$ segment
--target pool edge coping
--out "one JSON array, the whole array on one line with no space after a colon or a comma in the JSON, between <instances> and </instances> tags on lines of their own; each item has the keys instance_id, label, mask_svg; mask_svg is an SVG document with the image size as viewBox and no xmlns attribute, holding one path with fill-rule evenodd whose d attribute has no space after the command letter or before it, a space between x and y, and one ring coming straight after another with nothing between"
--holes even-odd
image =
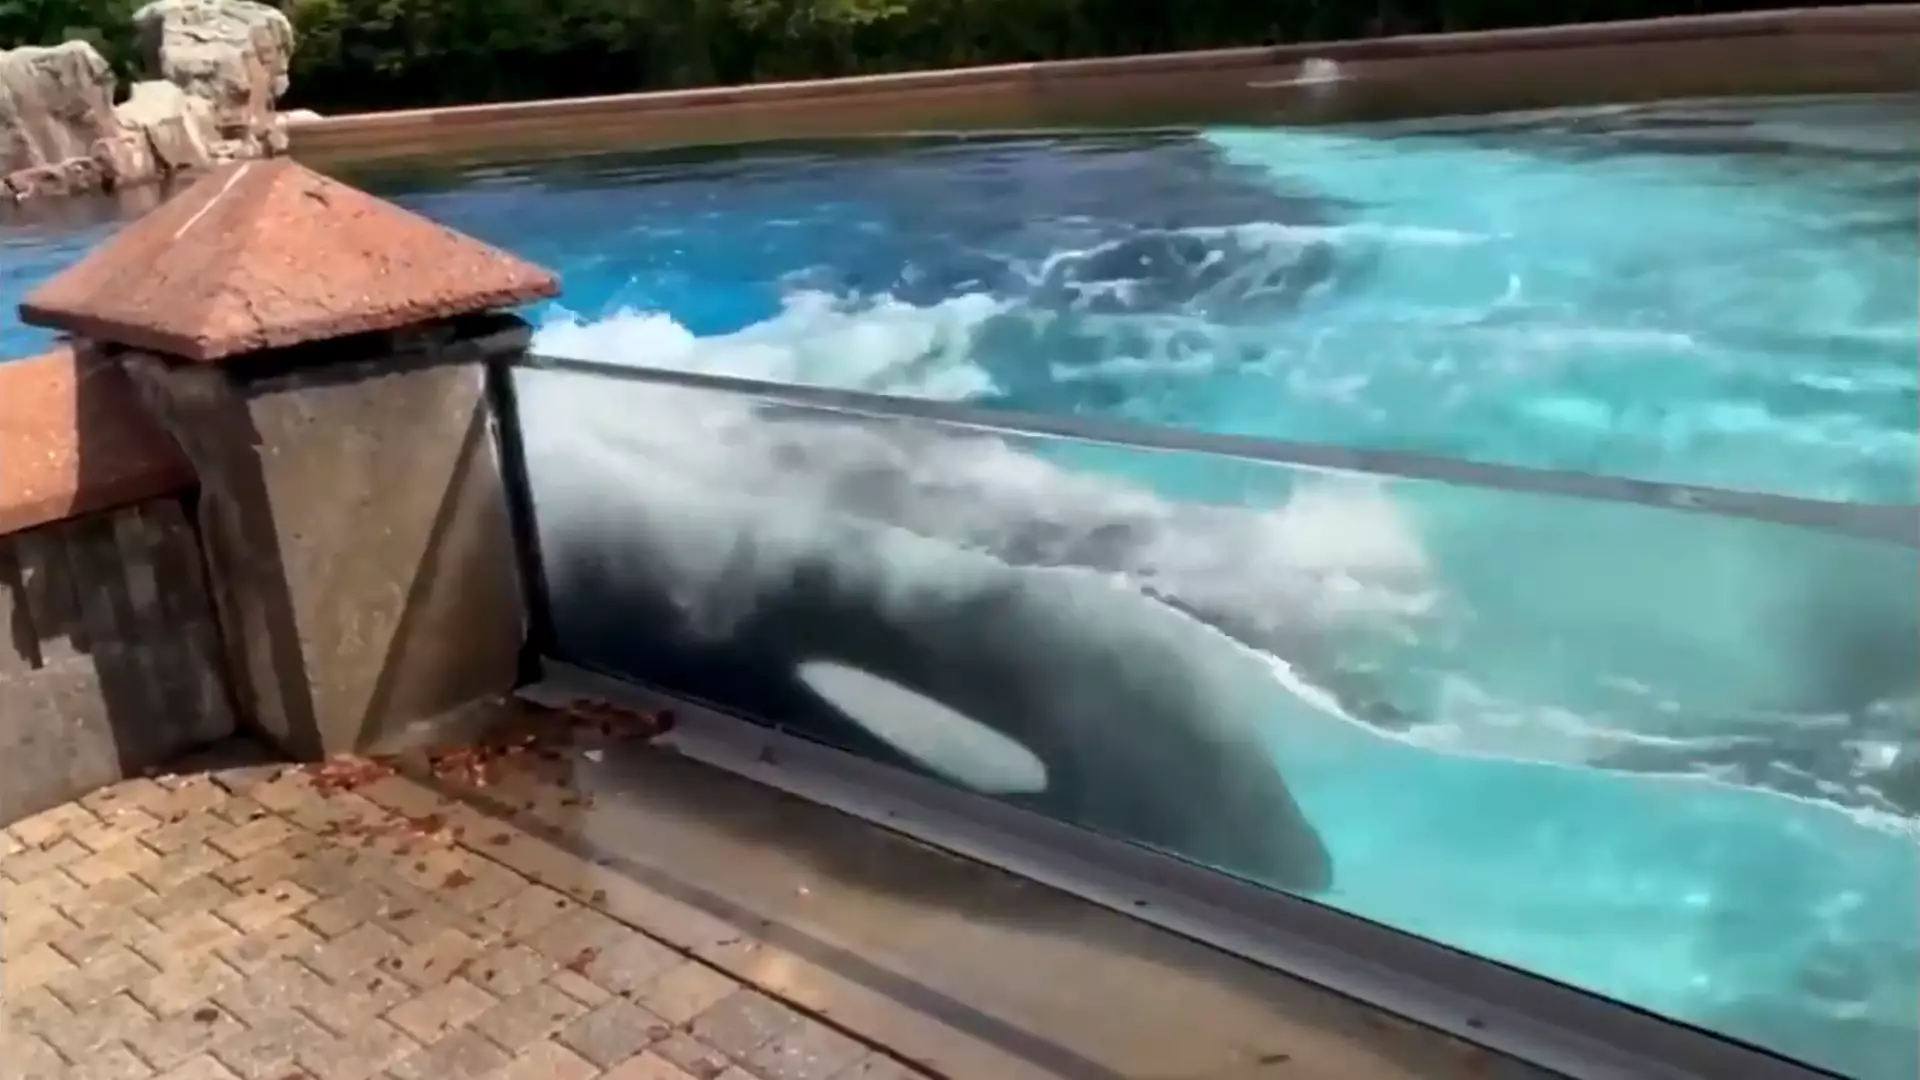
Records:
<instances>
[{"instance_id":1,"label":"pool edge coping","mask_svg":"<svg viewBox=\"0 0 1920 1080\"><path fill-rule=\"evenodd\" d=\"M1620 58L1615 50L1638 47L1783 44L1802 51L1815 43L1879 46L1889 38L1920 37L1920 3L1774 10L1467 32L1426 34L956 68L822 79L355 113L293 121L286 124L294 154L315 154L346 164L484 144L556 120L593 130L558 134L617 136L638 146L763 142L815 125L850 134L895 134L914 127L916 116L938 128L966 108L1008 118L1053 106L1119 94L1166 98L1257 89L1277 98L1326 86L1297 66L1322 59L1343 66L1335 85L1437 80L1420 66L1434 63L1490 69L1497 78L1523 83L1543 75L1504 70L1501 62L1572 52L1597 49L1614 55L1585 58L1589 67ZM675 133L673 121L698 114L698 132ZM1901 82L1920 90L1920 73Z\"/></svg>"}]
</instances>

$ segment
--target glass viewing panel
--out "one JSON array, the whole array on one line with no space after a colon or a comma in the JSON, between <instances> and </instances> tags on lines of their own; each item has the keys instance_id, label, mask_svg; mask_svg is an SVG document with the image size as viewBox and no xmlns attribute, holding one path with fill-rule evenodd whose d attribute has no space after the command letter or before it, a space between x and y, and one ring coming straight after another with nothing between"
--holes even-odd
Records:
<instances>
[{"instance_id":1,"label":"glass viewing panel","mask_svg":"<svg viewBox=\"0 0 1920 1080\"><path fill-rule=\"evenodd\" d=\"M1415 480L1388 480L1197 453L1151 451L760 402L738 394L529 369L514 376L557 658L637 680L876 759L1867 1080L1910 1080L1920 1068L1920 766L1915 747L1920 554L1904 546L1737 518Z\"/></svg>"}]
</instances>

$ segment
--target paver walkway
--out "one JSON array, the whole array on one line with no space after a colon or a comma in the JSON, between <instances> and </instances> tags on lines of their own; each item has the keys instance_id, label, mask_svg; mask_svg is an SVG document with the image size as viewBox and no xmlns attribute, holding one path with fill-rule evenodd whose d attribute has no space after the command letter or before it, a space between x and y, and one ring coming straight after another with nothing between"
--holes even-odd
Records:
<instances>
[{"instance_id":1,"label":"paver walkway","mask_svg":"<svg viewBox=\"0 0 1920 1080\"><path fill-rule=\"evenodd\" d=\"M366 1080L375 1076L397 1080L900 1080L921 1075L896 1059L613 918L594 868L441 798L427 787L380 772L260 767L130 781L15 824L0 835L0 982L5 986L0 1078L7 1080ZM714 948L754 949L735 931Z\"/></svg>"}]
</instances>

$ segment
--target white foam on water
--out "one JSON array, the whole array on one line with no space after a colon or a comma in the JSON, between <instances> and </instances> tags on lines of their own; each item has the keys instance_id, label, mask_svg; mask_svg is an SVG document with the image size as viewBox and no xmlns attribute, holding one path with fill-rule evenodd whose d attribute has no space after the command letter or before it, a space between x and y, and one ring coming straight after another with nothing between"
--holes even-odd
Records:
<instances>
[{"instance_id":1,"label":"white foam on water","mask_svg":"<svg viewBox=\"0 0 1920 1080\"><path fill-rule=\"evenodd\" d=\"M1481 668L1437 670L1418 735L1436 748L1556 761L1598 760L1634 739L1713 738L1713 732L1673 727L1744 711L1789 708L1803 637L1795 610L1811 596L1872 579L1828 564L1846 548L1809 542L1807 559L1785 562L1773 531L1732 528L1713 521L1421 485L1390 487L1362 478L1088 448L1014 446L1000 439L929 439L921 451L938 457L904 466L897 446L858 427L825 432L757 423L750 414L704 410L702 433L663 428L644 440L649 455L707 457L716 443L733 448L729 482L745 490L793 490L830 504L846 476L895 469L883 511L911 529L991 551L1025 549L1028 560L1074 563L1095 552L1103 568L1215 620L1250 641L1353 634L1400 641L1493 625L1494 639L1512 657L1483 656ZM972 336L1011 305L976 294L921 308L884 297L863 301L799 292L776 317L731 334L699 339L665 315L624 312L593 323L562 313L540 328L534 347L546 354L951 400L992 392ZM1599 716L1558 706L1551 696L1575 646L1615 655L1624 640L1647 653L1599 676L1598 694L1615 707ZM1616 685L1652 672L1695 689L1698 700L1639 701ZM1690 613L1679 639L1627 628L1656 614L1648 596ZM1448 593L1505 604L1477 614L1441 610ZM1455 574L1470 568L1473 580L1443 581L1433 566L1436 543ZM1704 573L1693 549L1711 541L1719 553ZM1776 689L1749 701L1722 691L1770 685ZM1662 660L1676 650L1700 673L1693 677ZM1513 558L1489 561L1486 550L1512 548ZM1148 363L1141 357L1115 357L1102 364ZM637 438L640 428L627 423L620 440ZM797 457L812 471L787 468Z\"/></svg>"},{"instance_id":2,"label":"white foam on water","mask_svg":"<svg viewBox=\"0 0 1920 1080\"><path fill-rule=\"evenodd\" d=\"M802 291L788 295L778 316L728 335L699 339L666 314L626 310L592 321L561 308L540 327L536 349L548 355L611 361L785 383L808 384L956 400L992 393L995 386L985 372L967 358L971 331L1008 305L981 294L958 297L925 309L886 298L855 306L824 292Z\"/></svg>"},{"instance_id":3,"label":"white foam on water","mask_svg":"<svg viewBox=\"0 0 1920 1080\"><path fill-rule=\"evenodd\" d=\"M1657 264L1658 221L1638 230L1600 230L1587 213L1561 237L1537 236L1539 207L1515 209L1483 196L1425 197L1418 214L1404 209L1407 163L1349 135L1220 131L1208 135L1228 156L1379 195L1387 208L1334 226L1255 222L1166 233L1212 247L1185 294L1163 296L1124 272L1127 238L1053 253L1022 272L1035 297L966 293L921 306L885 294L848 296L796 286L773 317L730 334L698 339L668 318L651 312L559 313L542 330L542 348L562 355L621 356L656 366L949 400L1020 396L1036 386L1086 387L1114 413L1150 422L1298 439L1436 445L1480 459L1744 487L1779 481L1810 497L1870 499L1920 453L1920 428L1895 420L1912 405L1913 372L1871 360L1920 337L1914 328L1888 320L1902 305L1819 265L1775 267L1771 279L1748 264L1693 269ZM1648 189L1637 206L1693 222L1719 203L1688 203L1645 176L1583 182L1551 171L1510 185L1538 203L1564 182L1573 201ZM1808 346L1832 350L1857 339L1866 360L1777 370L1767 335L1804 333L1810 319L1824 329ZM1485 188L1540 162L1509 153L1424 149L1438 167L1455 160ZM1732 200L1732 223L1708 231L1756 247L1743 228L1792 246L1786 210ZM1296 276L1321 248L1335 253L1324 280ZM1578 253L1571 260L1552 256L1556 242ZM1792 401L1795 386L1824 400Z\"/></svg>"}]
</instances>

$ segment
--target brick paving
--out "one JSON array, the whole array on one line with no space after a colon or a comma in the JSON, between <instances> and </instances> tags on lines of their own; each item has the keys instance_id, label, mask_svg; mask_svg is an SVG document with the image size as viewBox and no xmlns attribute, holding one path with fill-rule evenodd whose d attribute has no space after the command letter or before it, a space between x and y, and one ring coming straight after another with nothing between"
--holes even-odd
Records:
<instances>
[{"instance_id":1,"label":"brick paving","mask_svg":"<svg viewBox=\"0 0 1920 1080\"><path fill-rule=\"evenodd\" d=\"M122 783L0 831L1 1080L907 1080L924 1074L612 916L599 889L556 889L521 872L507 855L532 841L503 824L480 822L419 786L391 777L383 799L317 787L311 771L245 769ZM547 880L594 882L593 867L542 850Z\"/></svg>"}]
</instances>

